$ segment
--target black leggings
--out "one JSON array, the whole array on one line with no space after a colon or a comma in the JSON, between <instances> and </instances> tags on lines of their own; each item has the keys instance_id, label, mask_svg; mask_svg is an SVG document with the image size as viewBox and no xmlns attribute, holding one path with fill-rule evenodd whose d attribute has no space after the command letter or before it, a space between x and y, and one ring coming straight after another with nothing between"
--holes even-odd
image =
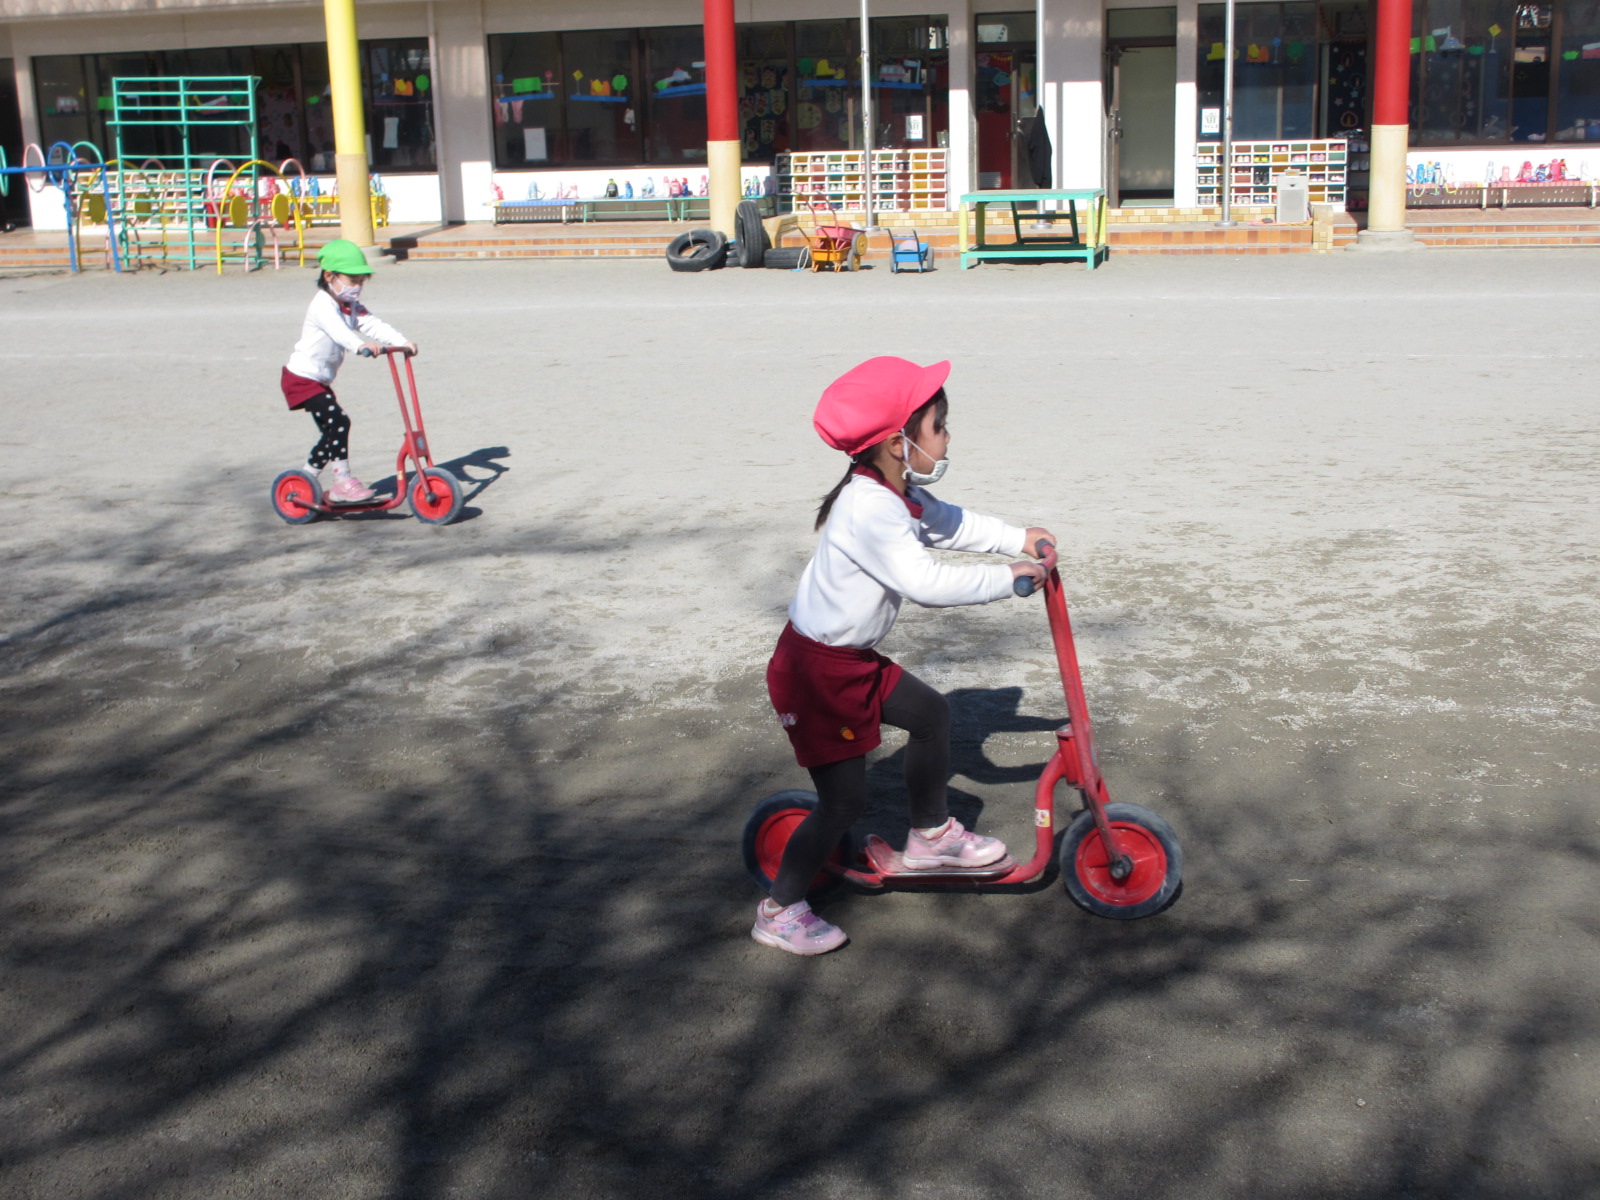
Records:
<instances>
[{"instance_id":1,"label":"black leggings","mask_svg":"<svg viewBox=\"0 0 1600 1200\"><path fill-rule=\"evenodd\" d=\"M310 413L322 435L309 454L308 464L320 470L332 462L348 460L348 433L352 423L331 392L324 392L301 405L301 410Z\"/></svg>"},{"instance_id":2,"label":"black leggings","mask_svg":"<svg viewBox=\"0 0 1600 1200\"><path fill-rule=\"evenodd\" d=\"M934 828L947 820L951 719L945 697L906 671L882 704L882 722L907 731L911 735L905 748L904 771L913 828ZM788 843L770 895L775 903L786 907L804 898L812 881L847 830L864 813L867 803L867 761L864 755L809 770L819 799L816 809L796 828Z\"/></svg>"}]
</instances>

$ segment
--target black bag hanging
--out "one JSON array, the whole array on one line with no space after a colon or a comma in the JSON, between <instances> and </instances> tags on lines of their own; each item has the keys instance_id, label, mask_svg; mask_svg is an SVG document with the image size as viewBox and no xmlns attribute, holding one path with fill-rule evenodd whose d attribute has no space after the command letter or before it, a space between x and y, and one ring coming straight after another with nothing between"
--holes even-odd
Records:
<instances>
[{"instance_id":1,"label":"black bag hanging","mask_svg":"<svg viewBox=\"0 0 1600 1200\"><path fill-rule=\"evenodd\" d=\"M1034 187L1046 189L1052 187L1052 148L1045 121L1041 115L1026 119L1025 146L1027 160Z\"/></svg>"}]
</instances>

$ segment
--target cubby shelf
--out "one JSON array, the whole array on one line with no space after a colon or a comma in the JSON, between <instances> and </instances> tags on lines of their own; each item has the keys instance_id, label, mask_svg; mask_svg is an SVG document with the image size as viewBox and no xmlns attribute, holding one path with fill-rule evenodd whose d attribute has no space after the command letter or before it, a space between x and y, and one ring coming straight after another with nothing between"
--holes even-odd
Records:
<instances>
[{"instance_id":1,"label":"cubby shelf","mask_svg":"<svg viewBox=\"0 0 1600 1200\"><path fill-rule=\"evenodd\" d=\"M1232 159L1224 170L1221 142L1200 142L1196 152L1198 204L1203 207L1220 206L1220 179L1227 178L1230 200L1233 205L1273 205L1277 180L1290 171L1306 176L1309 201L1313 204L1329 204L1341 209L1345 204L1349 159L1345 139L1289 139L1265 141L1233 141Z\"/></svg>"},{"instance_id":2,"label":"cubby shelf","mask_svg":"<svg viewBox=\"0 0 1600 1200\"><path fill-rule=\"evenodd\" d=\"M825 200L842 209L862 209L866 185L866 152L858 151L796 152L779 154L776 164L778 202L781 212L803 208L806 199ZM872 153L871 192L875 211L944 210L947 206L947 152L944 148L879 150Z\"/></svg>"}]
</instances>

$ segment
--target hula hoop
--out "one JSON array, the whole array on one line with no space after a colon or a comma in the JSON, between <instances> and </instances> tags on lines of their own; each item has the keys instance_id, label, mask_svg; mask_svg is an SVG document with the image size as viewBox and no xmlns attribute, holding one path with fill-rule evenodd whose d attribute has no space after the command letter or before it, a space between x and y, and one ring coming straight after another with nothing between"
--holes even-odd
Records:
<instances>
[{"instance_id":1,"label":"hula hoop","mask_svg":"<svg viewBox=\"0 0 1600 1200\"><path fill-rule=\"evenodd\" d=\"M8 196L10 191L10 177L7 171L8 165L3 145L0 145L0 197Z\"/></svg>"},{"instance_id":2,"label":"hula hoop","mask_svg":"<svg viewBox=\"0 0 1600 1200\"><path fill-rule=\"evenodd\" d=\"M51 169L49 182L55 186L65 188L69 178L69 172L63 169L73 164L74 153L72 144L64 141L58 141L49 148L47 160Z\"/></svg>"},{"instance_id":3,"label":"hula hoop","mask_svg":"<svg viewBox=\"0 0 1600 1200\"><path fill-rule=\"evenodd\" d=\"M219 167L225 167L231 172L235 171L234 163L220 157L208 167L204 180L204 191L206 199L214 199L218 196L213 190L215 173Z\"/></svg>"},{"instance_id":4,"label":"hula hoop","mask_svg":"<svg viewBox=\"0 0 1600 1200\"><path fill-rule=\"evenodd\" d=\"M105 165L105 160L102 152L94 143L87 141L79 141L71 145L71 150L75 157L76 162L88 165ZM92 162L79 154L80 148L86 148L94 154Z\"/></svg>"},{"instance_id":5,"label":"hula hoop","mask_svg":"<svg viewBox=\"0 0 1600 1200\"><path fill-rule=\"evenodd\" d=\"M264 213L258 188L253 185L249 192L240 188L238 198L245 203L247 219L244 224L247 239L253 232L258 238L263 227L273 227L275 262L279 257L276 228L270 216L270 210ZM240 176L253 167L261 167L279 179L283 178L282 171L267 160L251 159L234 169L220 193L222 200L233 195ZM224 207L219 200L215 239L217 271L221 275L224 269L223 254L223 239L225 220ZM299 265L304 266L303 222L296 210L294 224ZM259 172L252 182L259 184Z\"/></svg>"},{"instance_id":6,"label":"hula hoop","mask_svg":"<svg viewBox=\"0 0 1600 1200\"><path fill-rule=\"evenodd\" d=\"M45 187L50 184L46 175L47 167L44 151L37 143L30 142L25 145L22 157L22 168L30 189L37 194L42 193ZM37 163L30 163L30 152L37 159ZM33 181L35 174L39 176L38 182Z\"/></svg>"}]
</instances>

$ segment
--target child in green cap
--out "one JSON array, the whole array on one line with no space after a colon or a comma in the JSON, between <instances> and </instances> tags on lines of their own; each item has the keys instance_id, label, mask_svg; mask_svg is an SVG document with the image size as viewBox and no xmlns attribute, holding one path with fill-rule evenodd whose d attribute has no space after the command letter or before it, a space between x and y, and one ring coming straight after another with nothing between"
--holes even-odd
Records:
<instances>
[{"instance_id":1,"label":"child in green cap","mask_svg":"<svg viewBox=\"0 0 1600 1200\"><path fill-rule=\"evenodd\" d=\"M309 411L322 435L309 454L306 467L315 475L330 467L335 481L324 495L333 503L356 503L370 499L375 494L350 472L348 460L349 417L339 405L331 386L347 351L363 352L369 341L404 348L408 354L417 354L417 346L397 330L374 316L359 302L363 283L373 270L360 249L347 239L336 239L326 244L319 253L318 290L307 311L302 333L281 376L282 391L290 409Z\"/></svg>"}]
</instances>

